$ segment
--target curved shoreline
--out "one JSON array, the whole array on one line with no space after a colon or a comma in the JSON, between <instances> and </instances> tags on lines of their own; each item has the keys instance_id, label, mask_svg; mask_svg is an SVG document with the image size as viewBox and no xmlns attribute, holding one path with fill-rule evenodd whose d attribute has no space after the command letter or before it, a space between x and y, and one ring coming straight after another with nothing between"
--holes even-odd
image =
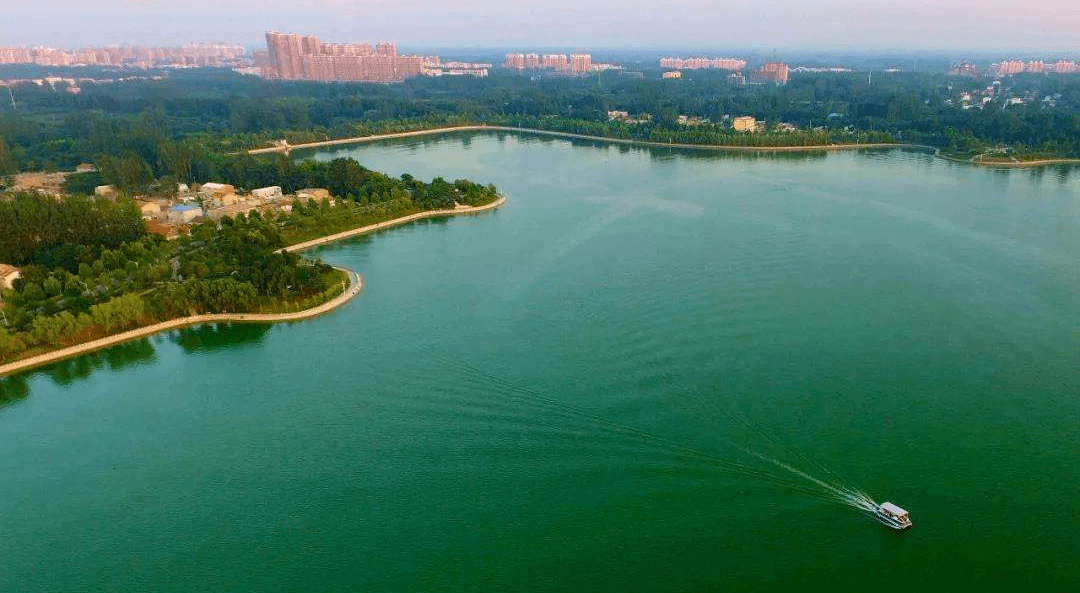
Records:
<instances>
[{"instance_id":1,"label":"curved shoreline","mask_svg":"<svg viewBox=\"0 0 1080 593\"><path fill-rule=\"evenodd\" d=\"M456 132L487 131L528 133L558 137L660 148L673 148L701 150L751 152L799 152L905 148L931 152L936 156L948 161L986 167L1001 167L1016 168L1046 166L1060 164L1080 164L1080 159L1066 158L1011 162L986 162L969 159L960 159L943 155L940 149L932 146L907 143L881 143L781 146L755 146L667 143L589 135L529 128L478 124L436 128L406 132L373 135L248 150L249 154L288 153L294 150L311 149L394 139Z\"/></svg>"},{"instance_id":2,"label":"curved shoreline","mask_svg":"<svg viewBox=\"0 0 1080 593\"><path fill-rule=\"evenodd\" d=\"M365 234L379 230L392 227L427 218L468 214L472 214L494 209L504 204L507 199L500 195L494 202L480 206L468 206L444 210L429 210L349 230L284 247L281 251L289 252L302 250L348 238Z\"/></svg>"},{"instance_id":3,"label":"curved shoreline","mask_svg":"<svg viewBox=\"0 0 1080 593\"><path fill-rule=\"evenodd\" d=\"M308 319L329 312L355 297L363 289L363 281L359 274L351 270L343 268L335 268L348 274L350 281L350 285L345 292L318 306L298 312L275 314L241 313L217 314L204 314L178 318L139 328L12 362L0 366L0 377L42 366L64 359L107 348L125 342L145 337L163 331L207 323L231 322L248 323L268 323Z\"/></svg>"}]
</instances>

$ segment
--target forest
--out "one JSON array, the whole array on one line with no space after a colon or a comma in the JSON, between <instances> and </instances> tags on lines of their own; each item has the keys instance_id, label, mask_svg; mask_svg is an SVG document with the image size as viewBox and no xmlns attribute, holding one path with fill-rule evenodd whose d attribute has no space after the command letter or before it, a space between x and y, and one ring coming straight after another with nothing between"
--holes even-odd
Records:
<instances>
[{"instance_id":1,"label":"forest","mask_svg":"<svg viewBox=\"0 0 1080 593\"><path fill-rule=\"evenodd\" d=\"M270 81L225 70L197 69L168 72L163 79L85 85L80 94L70 94L47 86L17 85L16 110L0 105L0 175L20 170L69 170L78 163L105 161L103 170L133 178L186 174L176 162L188 151L222 154L264 145L285 137L292 143L469 123L508 124L522 122L562 129L571 121L609 135L748 144L758 142L794 144L865 138L932 145L958 155L973 154L994 146L1007 145L1018 155L1080 156L1080 76L1016 75L997 81L923 73L793 73L788 85L734 85L722 71L687 71L681 80L660 80L656 71L640 79L615 72L582 77L531 76L497 70L488 78L416 78L397 85ZM796 134L775 134L769 141L736 137L724 118L749 115L769 124L787 122L802 130ZM626 129L606 123L609 110L652 114L652 121L639 129ZM711 124L692 131L677 122L677 114L709 120ZM988 102L963 103L964 95L988 96Z\"/></svg>"}]
</instances>

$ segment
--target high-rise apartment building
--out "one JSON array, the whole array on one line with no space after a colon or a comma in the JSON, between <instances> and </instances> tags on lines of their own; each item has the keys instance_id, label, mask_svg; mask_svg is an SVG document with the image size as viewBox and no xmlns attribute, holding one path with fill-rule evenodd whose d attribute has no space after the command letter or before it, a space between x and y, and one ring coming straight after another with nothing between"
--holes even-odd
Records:
<instances>
[{"instance_id":1,"label":"high-rise apartment building","mask_svg":"<svg viewBox=\"0 0 1080 593\"><path fill-rule=\"evenodd\" d=\"M368 44L333 44L323 43L314 35L304 36L274 32L266 32L267 65L262 67L264 77L291 80L397 82L422 73L425 61L432 59L419 56L402 56L397 54L396 44L388 42L379 42L374 49Z\"/></svg>"},{"instance_id":2,"label":"high-rise apartment building","mask_svg":"<svg viewBox=\"0 0 1080 593\"><path fill-rule=\"evenodd\" d=\"M521 70L527 67L525 54L517 53L515 54L507 54L504 63L504 67Z\"/></svg>"},{"instance_id":3,"label":"high-rise apartment building","mask_svg":"<svg viewBox=\"0 0 1080 593\"><path fill-rule=\"evenodd\" d=\"M570 56L570 72L579 73L589 72L592 67L592 62L591 55L587 54L574 54Z\"/></svg>"},{"instance_id":4,"label":"high-rise apartment building","mask_svg":"<svg viewBox=\"0 0 1080 593\"><path fill-rule=\"evenodd\" d=\"M790 67L785 63L781 62L765 62L761 67L756 74L762 78L771 80L777 84L782 85L788 83Z\"/></svg>"},{"instance_id":5,"label":"high-rise apartment building","mask_svg":"<svg viewBox=\"0 0 1080 593\"><path fill-rule=\"evenodd\" d=\"M548 69L554 69L558 71L562 71L569 70L569 60L565 54L545 54L542 59L542 67Z\"/></svg>"}]
</instances>

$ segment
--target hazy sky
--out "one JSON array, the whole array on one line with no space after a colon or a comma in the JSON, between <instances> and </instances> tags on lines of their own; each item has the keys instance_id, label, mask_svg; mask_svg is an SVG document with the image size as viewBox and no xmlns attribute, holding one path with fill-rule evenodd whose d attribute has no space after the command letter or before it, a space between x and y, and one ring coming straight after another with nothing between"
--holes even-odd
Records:
<instances>
[{"instance_id":1,"label":"hazy sky","mask_svg":"<svg viewBox=\"0 0 1080 593\"><path fill-rule=\"evenodd\" d=\"M0 45L50 44L63 47L124 42L165 45L188 41L234 40L249 46L260 43L265 29L316 34L329 41L395 40L404 51L412 47L521 47L688 49L693 48L939 49L1055 51L1072 55L1080 54L1080 0L823 0L804 2L793 0L763 0L752 2L725 0L518 0L107 0L0 0Z\"/></svg>"}]
</instances>

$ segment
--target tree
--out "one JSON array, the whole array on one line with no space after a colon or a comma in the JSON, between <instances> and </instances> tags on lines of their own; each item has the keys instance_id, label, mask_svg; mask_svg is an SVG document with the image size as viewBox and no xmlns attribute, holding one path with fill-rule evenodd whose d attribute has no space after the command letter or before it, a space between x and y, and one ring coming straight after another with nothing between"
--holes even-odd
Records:
<instances>
[{"instance_id":1,"label":"tree","mask_svg":"<svg viewBox=\"0 0 1080 593\"><path fill-rule=\"evenodd\" d=\"M147 162L136 153L130 151L119 157L103 156L98 158L98 165L103 178L108 182L114 185L121 191L129 194L141 191L153 178L152 170Z\"/></svg>"},{"instance_id":2,"label":"tree","mask_svg":"<svg viewBox=\"0 0 1080 593\"><path fill-rule=\"evenodd\" d=\"M13 174L17 172L17 167L8 145L4 137L0 135L0 176Z\"/></svg>"}]
</instances>

